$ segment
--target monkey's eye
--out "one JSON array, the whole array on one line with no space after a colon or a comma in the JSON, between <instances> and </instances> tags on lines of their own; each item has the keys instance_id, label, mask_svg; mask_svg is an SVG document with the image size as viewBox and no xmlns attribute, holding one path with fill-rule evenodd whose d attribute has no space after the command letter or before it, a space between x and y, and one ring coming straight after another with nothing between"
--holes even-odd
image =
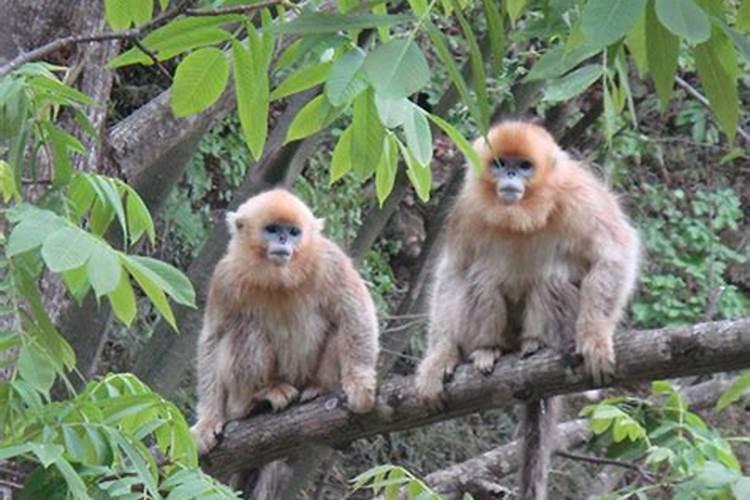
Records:
<instances>
[{"instance_id":1,"label":"monkey's eye","mask_svg":"<svg viewBox=\"0 0 750 500\"><path fill-rule=\"evenodd\" d=\"M300 229L296 227L291 227L293 228L290 228L289 232L291 236L296 237L300 235L301 234L301 230Z\"/></svg>"},{"instance_id":2,"label":"monkey's eye","mask_svg":"<svg viewBox=\"0 0 750 500\"><path fill-rule=\"evenodd\" d=\"M526 160L520 162L519 167L521 170L528 171L532 169L533 169L533 165L530 161Z\"/></svg>"},{"instance_id":3,"label":"monkey's eye","mask_svg":"<svg viewBox=\"0 0 750 500\"><path fill-rule=\"evenodd\" d=\"M244 225L244 223L243 222L238 220L235 223L236 228L239 230L243 229Z\"/></svg>"},{"instance_id":4,"label":"monkey's eye","mask_svg":"<svg viewBox=\"0 0 750 500\"><path fill-rule=\"evenodd\" d=\"M264 230L269 233L272 234L276 234L280 229L279 225L275 224L270 224L266 226L265 226Z\"/></svg>"},{"instance_id":5,"label":"monkey's eye","mask_svg":"<svg viewBox=\"0 0 750 500\"><path fill-rule=\"evenodd\" d=\"M497 158L495 158L490 165L493 171L498 171L505 167L501 159Z\"/></svg>"}]
</instances>

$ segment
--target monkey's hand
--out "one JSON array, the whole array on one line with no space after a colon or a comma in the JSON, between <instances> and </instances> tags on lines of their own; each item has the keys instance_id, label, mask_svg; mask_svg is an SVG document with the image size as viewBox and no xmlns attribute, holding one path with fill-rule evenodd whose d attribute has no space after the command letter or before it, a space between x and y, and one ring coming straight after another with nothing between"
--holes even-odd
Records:
<instances>
[{"instance_id":1,"label":"monkey's hand","mask_svg":"<svg viewBox=\"0 0 750 500\"><path fill-rule=\"evenodd\" d=\"M375 404L376 394L376 381L374 376L362 376L349 380L342 380L343 389L347 397L347 406L353 413L365 413L371 411Z\"/></svg>"},{"instance_id":2,"label":"monkey's hand","mask_svg":"<svg viewBox=\"0 0 750 500\"><path fill-rule=\"evenodd\" d=\"M199 455L203 455L215 447L218 443L218 439L223 433L224 420L215 416L213 417L206 417L201 419L190 429L197 446Z\"/></svg>"},{"instance_id":3,"label":"monkey's hand","mask_svg":"<svg viewBox=\"0 0 750 500\"><path fill-rule=\"evenodd\" d=\"M299 397L299 391L293 386L286 383L278 383L266 389L259 398L268 401L275 412L283 410Z\"/></svg>"},{"instance_id":4,"label":"monkey's hand","mask_svg":"<svg viewBox=\"0 0 750 500\"><path fill-rule=\"evenodd\" d=\"M454 349L438 348L432 352L421 362L416 374L415 388L417 400L422 404L434 410L439 410L443 408L444 404L444 383L452 379L456 366L458 362L457 353Z\"/></svg>"},{"instance_id":5,"label":"monkey's hand","mask_svg":"<svg viewBox=\"0 0 750 500\"><path fill-rule=\"evenodd\" d=\"M588 330L580 331L577 335L577 341L576 352L583 357L587 372L591 374L596 384L602 384L606 378L613 374L615 366L615 354L613 346L612 335L610 331L605 329L601 330Z\"/></svg>"},{"instance_id":6,"label":"monkey's hand","mask_svg":"<svg viewBox=\"0 0 750 500\"><path fill-rule=\"evenodd\" d=\"M494 364L501 354L500 349L496 348L480 348L475 350L469 355L469 359L472 361L475 368L485 375L491 374L494 369Z\"/></svg>"}]
</instances>

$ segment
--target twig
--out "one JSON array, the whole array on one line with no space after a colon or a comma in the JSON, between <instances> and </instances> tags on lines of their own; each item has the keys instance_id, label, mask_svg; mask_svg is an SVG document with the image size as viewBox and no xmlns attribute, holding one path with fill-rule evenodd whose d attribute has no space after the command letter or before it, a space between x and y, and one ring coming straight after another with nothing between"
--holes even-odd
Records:
<instances>
[{"instance_id":1,"label":"twig","mask_svg":"<svg viewBox=\"0 0 750 500\"><path fill-rule=\"evenodd\" d=\"M136 46L136 47L149 57L159 70L167 79L168 81L172 82L172 76L166 68L158 58L156 54L145 46L138 38L134 37L129 40Z\"/></svg>"},{"instance_id":2,"label":"twig","mask_svg":"<svg viewBox=\"0 0 750 500\"><path fill-rule=\"evenodd\" d=\"M562 457L578 461L582 461L602 465L611 465L626 468L635 471L645 481L649 483L655 483L655 476L649 472L646 468L639 464L627 461L598 457L587 455L579 454L561 450L557 450L555 454Z\"/></svg>"},{"instance_id":3,"label":"twig","mask_svg":"<svg viewBox=\"0 0 750 500\"><path fill-rule=\"evenodd\" d=\"M704 96L696 89L686 81L679 76L675 76L675 80L677 84L685 90L685 91L696 99L707 108L711 109L710 103L708 99ZM747 132L738 125L736 128L737 133L746 141L750 144L750 133Z\"/></svg>"},{"instance_id":4,"label":"twig","mask_svg":"<svg viewBox=\"0 0 750 500\"><path fill-rule=\"evenodd\" d=\"M21 54L9 62L0 67L0 77L3 77L26 63L36 60L70 45L94 42L100 42L114 40L127 40L137 38L165 24L171 20L181 15L192 17L216 16L237 13L248 13L258 9L281 3L286 3L286 0L263 0L255 4L231 6L208 10L188 9L180 8L164 12L150 21L138 27L116 32L112 31L82 35L72 35L58 39L25 53Z\"/></svg>"}]
</instances>

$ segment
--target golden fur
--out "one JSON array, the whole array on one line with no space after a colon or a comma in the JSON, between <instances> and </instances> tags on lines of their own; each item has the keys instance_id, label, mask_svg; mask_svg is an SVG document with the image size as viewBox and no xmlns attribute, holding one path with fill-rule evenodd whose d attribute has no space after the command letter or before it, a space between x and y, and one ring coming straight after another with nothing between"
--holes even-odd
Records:
<instances>
[{"instance_id":1,"label":"golden fur","mask_svg":"<svg viewBox=\"0 0 750 500\"><path fill-rule=\"evenodd\" d=\"M268 401L275 410L282 409L299 396L304 401L315 397L323 391L344 390L349 408L358 413L369 411L375 403L375 365L378 352L378 327L375 308L369 293L350 260L336 244L321 235L322 225L303 202L285 190L277 189L252 197L227 217L232 237L226 254L217 265L211 280L203 326L198 345L198 420L193 429L201 454L214 447L225 422L248 415L260 401ZM265 243L259 236L263 227L272 223L294 224L303 231L290 262L279 266L267 260Z\"/></svg>"},{"instance_id":2,"label":"golden fur","mask_svg":"<svg viewBox=\"0 0 750 500\"><path fill-rule=\"evenodd\" d=\"M451 374L457 363L469 358L481 371L490 371L500 352L521 349L525 356L546 345L562 349L572 344L583 357L587 369L597 381L613 370L615 361L612 338L635 284L639 258L639 239L612 193L580 163L570 160L544 128L526 122L507 121L493 127L485 138L477 139L475 147L483 161L483 171L468 170L465 182L450 215L441 256L437 262L430 314L429 347L418 369L416 385L418 397L429 404L440 405L444 377ZM490 169L491 159L504 156L519 157L532 161L535 169L522 199L514 204L504 204L498 196L495 181ZM524 498L536 498L540 487L535 494L524 494ZM530 459L545 464L543 457Z\"/></svg>"}]
</instances>

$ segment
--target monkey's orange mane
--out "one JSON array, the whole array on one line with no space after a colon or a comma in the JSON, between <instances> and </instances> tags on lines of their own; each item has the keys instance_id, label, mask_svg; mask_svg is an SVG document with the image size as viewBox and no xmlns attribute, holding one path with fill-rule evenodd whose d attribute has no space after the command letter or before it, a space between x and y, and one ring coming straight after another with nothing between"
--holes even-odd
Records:
<instances>
[{"instance_id":1,"label":"monkey's orange mane","mask_svg":"<svg viewBox=\"0 0 750 500\"><path fill-rule=\"evenodd\" d=\"M264 289L293 289L302 285L312 277L316 268L315 256L319 253L316 247L320 236L321 222L316 219L308 207L298 198L284 189L274 189L252 197L239 207L231 222L243 226L235 230L226 259L230 260L241 280L247 285ZM271 223L291 224L296 226L302 230L302 237L290 262L284 266L276 266L269 261L266 254L266 247L260 236L262 228Z\"/></svg>"},{"instance_id":2,"label":"monkey's orange mane","mask_svg":"<svg viewBox=\"0 0 750 500\"><path fill-rule=\"evenodd\" d=\"M485 137L475 139L474 146L482 162L482 173L469 169L463 195L458 202L469 206L462 208L461 213L471 214L471 221L463 220L461 224L480 224L505 233L528 233L541 229L546 226L554 210L557 191L559 187L556 177L558 164L565 160L566 156L549 133L542 127L524 121L505 121L491 128ZM503 205L497 195L495 179L490 171L491 162L498 157L521 157L531 161L535 168L533 176L527 185L524 197L517 205Z\"/></svg>"}]
</instances>

